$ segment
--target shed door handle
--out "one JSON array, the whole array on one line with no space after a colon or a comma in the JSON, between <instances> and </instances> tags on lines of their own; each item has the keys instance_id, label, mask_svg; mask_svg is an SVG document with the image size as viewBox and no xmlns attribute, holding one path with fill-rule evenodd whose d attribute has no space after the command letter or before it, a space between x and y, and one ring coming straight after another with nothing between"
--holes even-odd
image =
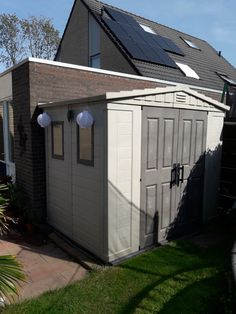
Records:
<instances>
[{"instance_id":1,"label":"shed door handle","mask_svg":"<svg viewBox=\"0 0 236 314\"><path fill-rule=\"evenodd\" d=\"M178 166L177 164L173 164L173 166L171 170L171 175L170 188L171 188L175 185L177 184L177 166Z\"/></svg>"},{"instance_id":2,"label":"shed door handle","mask_svg":"<svg viewBox=\"0 0 236 314\"><path fill-rule=\"evenodd\" d=\"M179 185L179 182L183 183L184 181L184 165L181 166L181 168L179 164L179 172L178 170L179 176L178 183ZM181 172L181 177L180 175Z\"/></svg>"}]
</instances>

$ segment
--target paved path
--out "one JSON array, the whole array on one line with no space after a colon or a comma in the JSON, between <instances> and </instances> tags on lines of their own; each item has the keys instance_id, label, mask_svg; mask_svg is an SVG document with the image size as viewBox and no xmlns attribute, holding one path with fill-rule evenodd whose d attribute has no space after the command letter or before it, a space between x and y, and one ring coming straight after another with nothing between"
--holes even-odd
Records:
<instances>
[{"instance_id":1,"label":"paved path","mask_svg":"<svg viewBox=\"0 0 236 314\"><path fill-rule=\"evenodd\" d=\"M79 280L85 277L87 272L84 268L70 258L66 253L49 241L40 244L30 244L26 242L18 236L8 236L10 237L0 239L0 255L16 255L18 260L20 261L23 266L27 279L26 283L21 283L20 287L18 300L26 299L38 296L44 292L62 287Z\"/></svg>"}]
</instances>

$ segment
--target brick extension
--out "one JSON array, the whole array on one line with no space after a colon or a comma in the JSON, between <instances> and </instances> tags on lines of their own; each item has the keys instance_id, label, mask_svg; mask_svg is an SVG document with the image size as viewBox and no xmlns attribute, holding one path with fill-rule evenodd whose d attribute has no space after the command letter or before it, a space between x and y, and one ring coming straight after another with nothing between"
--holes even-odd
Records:
<instances>
[{"instance_id":1,"label":"brick extension","mask_svg":"<svg viewBox=\"0 0 236 314\"><path fill-rule=\"evenodd\" d=\"M20 66L14 69L12 73L13 87L14 120L15 138L15 156L16 174L17 182L24 187L28 195L31 206L41 214L42 220L45 218L46 208L45 160L44 139L44 130L39 127L36 121L39 110L37 107L37 103L65 100L97 95L112 91L152 88L163 85L158 83L116 76L100 73L86 71L28 61Z\"/></svg>"}]
</instances>

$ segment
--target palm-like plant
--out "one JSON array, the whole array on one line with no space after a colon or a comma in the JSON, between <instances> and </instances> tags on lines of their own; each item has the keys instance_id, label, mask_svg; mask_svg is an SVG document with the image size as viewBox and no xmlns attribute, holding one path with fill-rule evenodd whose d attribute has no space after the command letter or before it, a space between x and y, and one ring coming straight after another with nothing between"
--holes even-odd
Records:
<instances>
[{"instance_id":1,"label":"palm-like plant","mask_svg":"<svg viewBox=\"0 0 236 314\"><path fill-rule=\"evenodd\" d=\"M0 256L0 299L9 298L9 296L13 294L17 294L17 283L20 281L25 279L25 277L20 264L16 259L16 257L12 255L8 255L6 256ZM6 209L9 204L9 199L7 195L8 187L7 185L0 185L0 235L7 233L8 229L8 221L12 221L12 218L6 216Z\"/></svg>"},{"instance_id":2,"label":"palm-like plant","mask_svg":"<svg viewBox=\"0 0 236 314\"><path fill-rule=\"evenodd\" d=\"M17 283L25 279L25 277L22 271L22 267L18 261L16 260L15 256L9 255L5 256L0 256L0 296L3 300L6 296L8 298L9 296L13 294L17 294Z\"/></svg>"}]
</instances>

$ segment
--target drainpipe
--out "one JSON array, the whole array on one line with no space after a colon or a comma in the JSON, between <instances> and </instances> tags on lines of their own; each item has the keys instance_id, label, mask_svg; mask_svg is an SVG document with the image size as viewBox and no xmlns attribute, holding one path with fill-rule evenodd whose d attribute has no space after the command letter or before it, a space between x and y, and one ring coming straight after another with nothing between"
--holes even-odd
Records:
<instances>
[{"instance_id":1,"label":"drainpipe","mask_svg":"<svg viewBox=\"0 0 236 314\"><path fill-rule=\"evenodd\" d=\"M221 103L224 103L224 100L226 92L228 92L228 84L226 83L225 82L222 95L221 99Z\"/></svg>"},{"instance_id":2,"label":"drainpipe","mask_svg":"<svg viewBox=\"0 0 236 314\"><path fill-rule=\"evenodd\" d=\"M232 268L235 284L236 282L236 241L235 241L232 251Z\"/></svg>"}]
</instances>

